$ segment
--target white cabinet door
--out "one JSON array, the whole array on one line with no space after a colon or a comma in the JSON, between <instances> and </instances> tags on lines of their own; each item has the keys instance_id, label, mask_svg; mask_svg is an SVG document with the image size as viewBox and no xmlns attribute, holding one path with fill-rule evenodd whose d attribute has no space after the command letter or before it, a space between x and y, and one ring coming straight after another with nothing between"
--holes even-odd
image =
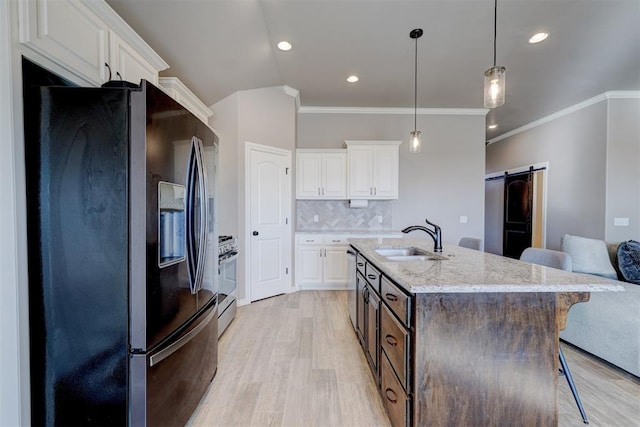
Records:
<instances>
[{"instance_id":1,"label":"white cabinet door","mask_svg":"<svg viewBox=\"0 0 640 427\"><path fill-rule=\"evenodd\" d=\"M315 283L322 283L323 265L323 260L322 256L323 252L322 246L312 245L299 245L296 252L296 284Z\"/></svg>"},{"instance_id":2,"label":"white cabinet door","mask_svg":"<svg viewBox=\"0 0 640 427\"><path fill-rule=\"evenodd\" d=\"M348 178L349 186L348 197L351 199L368 199L372 197L373 193L373 149L369 146L348 146Z\"/></svg>"},{"instance_id":3,"label":"white cabinet door","mask_svg":"<svg viewBox=\"0 0 640 427\"><path fill-rule=\"evenodd\" d=\"M321 185L322 163L322 156L318 153L297 153L297 168L296 173L297 177L296 194L296 199L317 199L321 198Z\"/></svg>"},{"instance_id":4,"label":"white cabinet door","mask_svg":"<svg viewBox=\"0 0 640 427\"><path fill-rule=\"evenodd\" d=\"M373 198L378 199L398 199L398 181L399 171L398 146L377 146L373 148L373 185L374 191Z\"/></svg>"},{"instance_id":5,"label":"white cabinet door","mask_svg":"<svg viewBox=\"0 0 640 427\"><path fill-rule=\"evenodd\" d=\"M122 79L137 84L143 79L158 85L158 71L135 50L113 32L109 31L110 51L110 65L112 73L112 79L117 80Z\"/></svg>"},{"instance_id":6,"label":"white cabinet door","mask_svg":"<svg viewBox=\"0 0 640 427\"><path fill-rule=\"evenodd\" d=\"M348 175L349 187L348 198L353 199L398 199L399 151L399 146L402 141L344 141L347 145L348 161Z\"/></svg>"},{"instance_id":7,"label":"white cabinet door","mask_svg":"<svg viewBox=\"0 0 640 427\"><path fill-rule=\"evenodd\" d=\"M23 1L19 4L22 9L20 15L20 39L22 43L48 58L52 59L58 64L72 73L77 75L91 83L100 85L107 80L108 74L105 64L108 60L108 25L100 19L81 2L66 0L39 0L37 1Z\"/></svg>"},{"instance_id":8,"label":"white cabinet door","mask_svg":"<svg viewBox=\"0 0 640 427\"><path fill-rule=\"evenodd\" d=\"M307 150L303 149L297 151L296 188L296 199L313 199L338 200L347 198L347 157L346 150Z\"/></svg>"},{"instance_id":9,"label":"white cabinet door","mask_svg":"<svg viewBox=\"0 0 640 427\"><path fill-rule=\"evenodd\" d=\"M347 246L325 246L324 251L324 266L323 271L324 283L341 284L345 284L349 282L348 269Z\"/></svg>"},{"instance_id":10,"label":"white cabinet door","mask_svg":"<svg viewBox=\"0 0 640 427\"><path fill-rule=\"evenodd\" d=\"M332 153L322 154L321 194L324 199L346 199L347 195L347 166L346 161L347 157L346 152L342 153Z\"/></svg>"}]
</instances>

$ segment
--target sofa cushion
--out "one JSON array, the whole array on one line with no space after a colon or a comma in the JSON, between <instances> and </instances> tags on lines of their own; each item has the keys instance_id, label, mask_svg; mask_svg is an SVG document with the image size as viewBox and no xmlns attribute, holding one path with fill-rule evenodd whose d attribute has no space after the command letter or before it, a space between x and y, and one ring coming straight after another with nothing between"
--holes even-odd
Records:
<instances>
[{"instance_id":1,"label":"sofa cushion","mask_svg":"<svg viewBox=\"0 0 640 427\"><path fill-rule=\"evenodd\" d=\"M621 243L618 248L618 266L623 277L626 281L637 284L640 284L640 242L631 240L626 242Z\"/></svg>"},{"instance_id":2,"label":"sofa cushion","mask_svg":"<svg viewBox=\"0 0 640 427\"><path fill-rule=\"evenodd\" d=\"M565 234L561 239L561 243L562 251L569 254L572 260L572 267L574 272L590 274L596 275L612 279L617 279L617 274L611 263L606 245L603 240L593 239Z\"/></svg>"}]
</instances>

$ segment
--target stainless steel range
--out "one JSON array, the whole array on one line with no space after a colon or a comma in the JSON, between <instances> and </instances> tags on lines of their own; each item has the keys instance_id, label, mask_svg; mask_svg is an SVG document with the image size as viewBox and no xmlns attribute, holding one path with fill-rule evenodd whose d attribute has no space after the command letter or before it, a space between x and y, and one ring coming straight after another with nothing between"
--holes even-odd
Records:
<instances>
[{"instance_id":1,"label":"stainless steel range","mask_svg":"<svg viewBox=\"0 0 640 427\"><path fill-rule=\"evenodd\" d=\"M238 255L236 238L230 236L219 236L219 270L218 323L218 338L224 332L235 316L237 307L237 290L236 267L236 260Z\"/></svg>"}]
</instances>

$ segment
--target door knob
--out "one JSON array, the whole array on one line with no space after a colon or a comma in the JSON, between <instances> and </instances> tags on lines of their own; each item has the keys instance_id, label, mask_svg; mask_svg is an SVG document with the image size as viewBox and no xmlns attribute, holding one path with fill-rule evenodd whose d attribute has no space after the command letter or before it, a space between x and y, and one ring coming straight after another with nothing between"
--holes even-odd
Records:
<instances>
[{"instance_id":1,"label":"door knob","mask_svg":"<svg viewBox=\"0 0 640 427\"><path fill-rule=\"evenodd\" d=\"M258 236L259 234L259 232L257 231L253 231L253 233L251 233L255 236Z\"/></svg>"}]
</instances>

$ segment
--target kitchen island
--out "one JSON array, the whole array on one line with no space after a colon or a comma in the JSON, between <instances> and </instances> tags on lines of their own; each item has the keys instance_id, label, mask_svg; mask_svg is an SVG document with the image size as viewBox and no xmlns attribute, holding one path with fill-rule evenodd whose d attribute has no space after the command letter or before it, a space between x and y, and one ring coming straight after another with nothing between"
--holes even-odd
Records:
<instances>
[{"instance_id":1,"label":"kitchen island","mask_svg":"<svg viewBox=\"0 0 640 427\"><path fill-rule=\"evenodd\" d=\"M520 425L557 426L558 333L563 327L571 304L588 300L590 292L623 290L617 282L594 276L572 273L455 246L445 246L442 253L432 253L432 241L425 239L388 239L382 243L375 239L349 239L350 245L356 251L355 288L350 304L356 304L355 326L393 426L512 426Z\"/></svg>"}]
</instances>

